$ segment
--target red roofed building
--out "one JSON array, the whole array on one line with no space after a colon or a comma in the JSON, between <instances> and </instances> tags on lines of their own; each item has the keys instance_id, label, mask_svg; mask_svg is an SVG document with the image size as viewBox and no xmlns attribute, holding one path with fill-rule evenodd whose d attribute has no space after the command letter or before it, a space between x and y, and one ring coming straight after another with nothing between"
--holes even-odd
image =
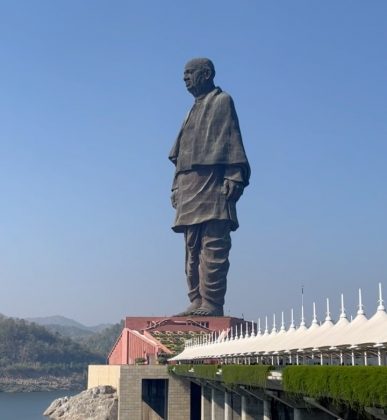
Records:
<instances>
[{"instance_id":1,"label":"red roofed building","mask_svg":"<svg viewBox=\"0 0 387 420\"><path fill-rule=\"evenodd\" d=\"M128 365L136 364L136 360L145 359L145 363L153 364L157 362L157 357L162 354L166 356L171 356L177 352L181 351L185 339L192 338L193 336L226 330L245 323L243 319L228 317L127 317L122 331L111 351L108 357L108 365Z\"/></svg>"}]
</instances>

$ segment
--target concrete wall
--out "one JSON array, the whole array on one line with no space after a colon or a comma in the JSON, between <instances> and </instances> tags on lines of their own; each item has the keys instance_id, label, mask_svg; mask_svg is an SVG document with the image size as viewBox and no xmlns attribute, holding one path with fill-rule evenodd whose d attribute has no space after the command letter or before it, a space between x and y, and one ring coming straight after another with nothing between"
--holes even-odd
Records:
<instances>
[{"instance_id":1,"label":"concrete wall","mask_svg":"<svg viewBox=\"0 0 387 420\"><path fill-rule=\"evenodd\" d=\"M147 419L144 415L149 411L144 405L142 398L142 379L164 379L168 380L168 389L167 393L168 403L168 420L181 420L190 418L190 385L189 381L182 380L169 375L166 366L156 365L150 366L121 366L119 404L119 420L132 420Z\"/></svg>"},{"instance_id":2,"label":"concrete wall","mask_svg":"<svg viewBox=\"0 0 387 420\"><path fill-rule=\"evenodd\" d=\"M173 376L168 375L167 366L157 365L146 365L142 366L128 365L90 365L88 372L88 389L100 385L110 385L114 387L118 390L119 400L119 420L150 420L156 418L151 409L145 405L142 396L142 383L143 379L163 379L167 380L167 404L168 420L181 420L190 418L190 382Z\"/></svg>"},{"instance_id":3,"label":"concrete wall","mask_svg":"<svg viewBox=\"0 0 387 420\"><path fill-rule=\"evenodd\" d=\"M105 365L88 365L88 381L87 388L89 389L101 385L110 385L115 388L119 392L121 366Z\"/></svg>"}]
</instances>

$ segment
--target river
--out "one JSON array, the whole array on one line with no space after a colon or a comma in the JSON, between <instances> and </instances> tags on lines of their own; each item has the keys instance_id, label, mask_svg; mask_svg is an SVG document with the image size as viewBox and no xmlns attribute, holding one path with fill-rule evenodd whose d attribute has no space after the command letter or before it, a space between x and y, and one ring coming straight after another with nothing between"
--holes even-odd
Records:
<instances>
[{"instance_id":1,"label":"river","mask_svg":"<svg viewBox=\"0 0 387 420\"><path fill-rule=\"evenodd\" d=\"M81 391L58 390L60 391L33 392L0 393L0 420L38 420L49 419L42 414L54 399L62 397L75 395Z\"/></svg>"}]
</instances>

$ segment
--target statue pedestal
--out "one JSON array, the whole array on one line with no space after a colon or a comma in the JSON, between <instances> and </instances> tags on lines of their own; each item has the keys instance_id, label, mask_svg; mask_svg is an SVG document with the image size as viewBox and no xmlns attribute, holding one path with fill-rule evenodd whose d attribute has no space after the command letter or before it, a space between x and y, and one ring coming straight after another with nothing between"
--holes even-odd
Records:
<instances>
[{"instance_id":1,"label":"statue pedestal","mask_svg":"<svg viewBox=\"0 0 387 420\"><path fill-rule=\"evenodd\" d=\"M180 317L172 316L156 317L152 316L148 317L126 317L124 327L108 357L108 363L111 365L129 365L141 363L148 364L155 363L159 357L167 358L179 353L183 350L185 340L204 334L227 332L231 329L241 332L246 330L251 331L252 327L252 323L246 323L242 318L228 317L210 317L188 316Z\"/></svg>"},{"instance_id":2,"label":"statue pedestal","mask_svg":"<svg viewBox=\"0 0 387 420\"><path fill-rule=\"evenodd\" d=\"M189 316L178 317L174 316L152 317L126 317L125 322L125 327L137 331L168 331L175 332L179 331L186 332L190 331L199 332L216 332L239 326L243 323L243 329L245 326L245 322L243 319L234 317L211 317Z\"/></svg>"}]
</instances>

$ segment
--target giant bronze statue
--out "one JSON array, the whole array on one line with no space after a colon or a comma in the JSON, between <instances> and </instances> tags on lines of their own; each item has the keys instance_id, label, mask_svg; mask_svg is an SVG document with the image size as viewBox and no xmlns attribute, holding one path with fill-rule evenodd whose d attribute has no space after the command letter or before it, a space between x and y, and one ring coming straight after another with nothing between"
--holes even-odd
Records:
<instances>
[{"instance_id":1,"label":"giant bronze statue","mask_svg":"<svg viewBox=\"0 0 387 420\"><path fill-rule=\"evenodd\" d=\"M195 97L195 102L184 122L169 156L176 168L172 188L171 202L176 211L175 221L172 229L176 232L184 233L185 243L185 269L188 286L188 295L191 303L186 310L178 315L223 316L224 297L226 292L229 263L228 257L231 246L230 232L238 229L238 221L236 211L236 204L249 182L250 169L242 141L238 119L232 98L218 87L214 85L215 68L212 62L205 58L198 58L187 62L184 71L184 80L187 90Z\"/></svg>"}]
</instances>

